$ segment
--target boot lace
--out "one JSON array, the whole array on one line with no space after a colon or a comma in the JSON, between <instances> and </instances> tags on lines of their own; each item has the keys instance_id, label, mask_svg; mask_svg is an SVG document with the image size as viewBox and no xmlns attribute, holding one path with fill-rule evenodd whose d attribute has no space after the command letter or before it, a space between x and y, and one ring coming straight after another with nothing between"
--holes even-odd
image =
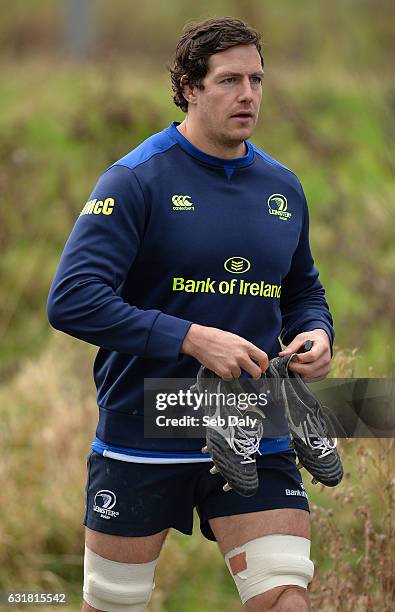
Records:
<instances>
[{"instance_id":1,"label":"boot lace","mask_svg":"<svg viewBox=\"0 0 395 612\"><path fill-rule=\"evenodd\" d=\"M332 438L328 435L325 418L322 416L321 411L314 415L308 414L305 421L302 424L302 426L306 443L313 451L321 451L319 457L325 457L333 452L337 445L337 438Z\"/></svg>"}]
</instances>

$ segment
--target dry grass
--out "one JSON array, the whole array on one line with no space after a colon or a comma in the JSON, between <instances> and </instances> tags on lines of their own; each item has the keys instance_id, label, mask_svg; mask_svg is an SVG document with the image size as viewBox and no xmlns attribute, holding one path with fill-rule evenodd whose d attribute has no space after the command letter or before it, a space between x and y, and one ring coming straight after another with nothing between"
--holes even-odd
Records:
<instances>
[{"instance_id":1,"label":"dry grass","mask_svg":"<svg viewBox=\"0 0 395 612\"><path fill-rule=\"evenodd\" d=\"M347 472L343 483L338 489L315 492L316 503L312 503L313 535L313 558L319 559L317 576L312 585L311 594L315 609L330 612L334 610L341 612L389 611L394 609L395 581L393 556L394 548L394 480L393 476L394 460L394 447L392 439L343 441L342 453Z\"/></svg>"},{"instance_id":2,"label":"dry grass","mask_svg":"<svg viewBox=\"0 0 395 612\"><path fill-rule=\"evenodd\" d=\"M0 479L2 483L2 506L8 508L0 524L0 582L2 591L20 585L55 589L63 583L56 571L52 570L49 555L66 555L70 563L72 555L78 555L79 566L81 551L84 473L84 460L89 450L89 442L93 434L96 415L93 388L86 347L57 334L49 349L44 352L39 359L29 361L12 382L3 386L0 391L2 460L0 464Z\"/></svg>"},{"instance_id":3,"label":"dry grass","mask_svg":"<svg viewBox=\"0 0 395 612\"><path fill-rule=\"evenodd\" d=\"M16 376L0 388L2 460L0 464L2 515L0 526L0 592L12 589L65 590L74 597L67 610L78 610L82 576L83 527L83 492L85 481L85 459L95 430L97 411L91 372L92 352L85 345L55 333L47 348L38 359L28 361ZM342 453L346 470L345 480L338 488L331 490L308 485L313 517L313 558L317 561L316 575L311 591L314 610L348 612L393 610L394 570L392 558L394 501L393 456L393 440L360 441L342 442ZM166 543L160 562L156 589L151 606L152 612L205 612L219 608L234 612L241 609L234 587L215 545L204 541L197 529L191 539L173 533ZM336 357L337 375L349 375L353 357L352 352Z\"/></svg>"}]
</instances>

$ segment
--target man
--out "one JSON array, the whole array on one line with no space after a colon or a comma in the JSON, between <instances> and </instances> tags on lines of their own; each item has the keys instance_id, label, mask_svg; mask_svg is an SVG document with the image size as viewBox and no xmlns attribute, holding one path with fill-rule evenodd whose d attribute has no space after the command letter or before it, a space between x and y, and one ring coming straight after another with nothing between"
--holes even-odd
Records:
<instances>
[{"instance_id":1,"label":"man","mask_svg":"<svg viewBox=\"0 0 395 612\"><path fill-rule=\"evenodd\" d=\"M151 596L155 566L170 527L191 534L194 507L198 509L203 535L218 542L247 611L268 610L308 611L307 585L312 577L308 504L288 437L263 441L257 463L260 485L256 495L245 499L232 491L223 492L220 474L210 475L211 460L200 452L202 439L144 439L143 420L143 378L194 378L202 364L226 380L246 375L259 380L271 357L297 352L309 338L314 347L289 368L308 379L321 378L329 372L333 337L332 320L309 248L307 203L296 175L249 142L257 121L262 93L263 62L258 34L242 21L229 18L208 20L190 27L179 41L171 74L175 102L186 114L185 120L154 135L103 173L68 238L50 293L48 308L50 323L56 328L100 347L94 366L100 418L88 462L83 610L144 611ZM279 337L287 346L282 352Z\"/></svg>"}]
</instances>

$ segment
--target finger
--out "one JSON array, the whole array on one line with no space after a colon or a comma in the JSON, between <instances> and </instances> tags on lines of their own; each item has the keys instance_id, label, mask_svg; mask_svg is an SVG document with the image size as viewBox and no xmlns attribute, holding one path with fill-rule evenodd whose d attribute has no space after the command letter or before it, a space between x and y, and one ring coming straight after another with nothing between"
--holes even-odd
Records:
<instances>
[{"instance_id":1,"label":"finger","mask_svg":"<svg viewBox=\"0 0 395 612\"><path fill-rule=\"evenodd\" d=\"M308 339L309 339L306 334L298 334L292 341L289 345L286 346L283 350L279 352L279 356L283 356L298 352L303 346Z\"/></svg>"},{"instance_id":2,"label":"finger","mask_svg":"<svg viewBox=\"0 0 395 612\"><path fill-rule=\"evenodd\" d=\"M327 356L330 360L330 349L327 342L321 342L320 340L316 340L312 342L312 347L309 351L305 352L298 353L298 363L309 363L315 361L317 361L323 357Z\"/></svg>"},{"instance_id":3,"label":"finger","mask_svg":"<svg viewBox=\"0 0 395 612\"><path fill-rule=\"evenodd\" d=\"M217 375L221 378L226 381L230 381L234 379L238 379L241 375L241 368L236 365L231 367L226 371L226 373L222 372L222 373L218 372Z\"/></svg>"},{"instance_id":4,"label":"finger","mask_svg":"<svg viewBox=\"0 0 395 612\"><path fill-rule=\"evenodd\" d=\"M248 354L251 359L258 363L261 370L260 375L268 368L269 362L267 353L255 346L256 345L251 344L248 350Z\"/></svg>"},{"instance_id":5,"label":"finger","mask_svg":"<svg viewBox=\"0 0 395 612\"><path fill-rule=\"evenodd\" d=\"M313 372L313 374L309 376L303 378L304 381L309 383L312 382L317 382L326 378L330 370L330 368L324 368Z\"/></svg>"},{"instance_id":6,"label":"finger","mask_svg":"<svg viewBox=\"0 0 395 612\"><path fill-rule=\"evenodd\" d=\"M321 375L323 376L320 376L312 378L303 378L304 382L309 383L319 382L320 381L325 379L326 377L326 375Z\"/></svg>"},{"instance_id":7,"label":"finger","mask_svg":"<svg viewBox=\"0 0 395 612\"><path fill-rule=\"evenodd\" d=\"M299 374L308 375L314 371L318 371L320 369L324 368L326 364L326 359L322 356L313 362L303 363L300 362L300 356L299 354L297 360L291 360L288 366L291 371Z\"/></svg>"},{"instance_id":8,"label":"finger","mask_svg":"<svg viewBox=\"0 0 395 612\"><path fill-rule=\"evenodd\" d=\"M310 379L318 377L325 376L329 373L330 369L330 365L323 363L305 364L301 364L293 363L289 368L293 372L298 374L304 379Z\"/></svg>"},{"instance_id":9,"label":"finger","mask_svg":"<svg viewBox=\"0 0 395 612\"><path fill-rule=\"evenodd\" d=\"M297 363L305 364L315 362L321 357L324 352L324 350L320 351L318 347L313 347L311 350L305 353L298 353L297 358Z\"/></svg>"},{"instance_id":10,"label":"finger","mask_svg":"<svg viewBox=\"0 0 395 612\"><path fill-rule=\"evenodd\" d=\"M222 380L226 381L230 381L233 380L233 375L231 373L227 373L223 374L218 373L218 374Z\"/></svg>"},{"instance_id":11,"label":"finger","mask_svg":"<svg viewBox=\"0 0 395 612\"><path fill-rule=\"evenodd\" d=\"M250 374L253 379L258 380L262 375L262 371L260 367L253 361L250 358L246 357L244 358L240 358L239 360L239 364L244 370Z\"/></svg>"},{"instance_id":12,"label":"finger","mask_svg":"<svg viewBox=\"0 0 395 612\"><path fill-rule=\"evenodd\" d=\"M240 378L241 374L241 368L236 365L231 368L232 379L236 379Z\"/></svg>"},{"instance_id":13,"label":"finger","mask_svg":"<svg viewBox=\"0 0 395 612\"><path fill-rule=\"evenodd\" d=\"M314 369L314 371L311 377L312 381L319 380L321 380L327 377L327 376L330 372L332 368L332 363L330 362L328 363L324 363L324 365L319 369Z\"/></svg>"}]
</instances>

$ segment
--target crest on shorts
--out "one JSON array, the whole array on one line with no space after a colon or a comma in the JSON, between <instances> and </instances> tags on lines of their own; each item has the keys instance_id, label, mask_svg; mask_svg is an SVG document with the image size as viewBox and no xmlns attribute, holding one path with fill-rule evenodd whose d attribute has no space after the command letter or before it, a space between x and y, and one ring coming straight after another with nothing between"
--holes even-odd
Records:
<instances>
[{"instance_id":1,"label":"crest on shorts","mask_svg":"<svg viewBox=\"0 0 395 612\"><path fill-rule=\"evenodd\" d=\"M109 519L119 515L119 512L111 510L116 505L117 501L116 495L112 491L108 490L100 490L95 494L93 506L93 510L98 513L99 513L101 518L105 519Z\"/></svg>"}]
</instances>

